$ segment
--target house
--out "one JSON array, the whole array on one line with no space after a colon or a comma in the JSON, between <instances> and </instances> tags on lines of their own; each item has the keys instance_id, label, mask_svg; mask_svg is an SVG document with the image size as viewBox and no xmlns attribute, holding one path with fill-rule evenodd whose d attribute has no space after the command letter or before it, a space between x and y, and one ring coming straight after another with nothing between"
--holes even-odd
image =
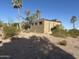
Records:
<instances>
[{"instance_id":1,"label":"house","mask_svg":"<svg viewBox=\"0 0 79 59\"><path fill-rule=\"evenodd\" d=\"M56 20L51 20L43 19L39 19L41 20L37 20L33 22L31 28L30 27L30 32L42 33L46 33L49 34L53 32L51 32L51 28L52 28L58 25L61 25L61 22L55 19Z\"/></svg>"}]
</instances>

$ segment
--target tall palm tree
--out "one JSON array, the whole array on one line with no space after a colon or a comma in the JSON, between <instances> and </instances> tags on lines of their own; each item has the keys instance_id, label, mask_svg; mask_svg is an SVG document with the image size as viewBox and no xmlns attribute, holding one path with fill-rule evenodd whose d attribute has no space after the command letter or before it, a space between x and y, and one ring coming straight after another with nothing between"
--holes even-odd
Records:
<instances>
[{"instance_id":1,"label":"tall palm tree","mask_svg":"<svg viewBox=\"0 0 79 59\"><path fill-rule=\"evenodd\" d=\"M35 14L36 14L37 19L40 19L40 11L41 10L37 9Z\"/></svg>"},{"instance_id":2,"label":"tall palm tree","mask_svg":"<svg viewBox=\"0 0 79 59\"><path fill-rule=\"evenodd\" d=\"M14 8L21 8L22 6L22 0L12 0L12 4Z\"/></svg>"},{"instance_id":3,"label":"tall palm tree","mask_svg":"<svg viewBox=\"0 0 79 59\"><path fill-rule=\"evenodd\" d=\"M30 9L27 9L25 13L27 17L24 19L27 20L29 23L30 17Z\"/></svg>"},{"instance_id":4,"label":"tall palm tree","mask_svg":"<svg viewBox=\"0 0 79 59\"><path fill-rule=\"evenodd\" d=\"M20 22L20 9L22 6L22 0L12 0L13 9L14 8L18 10L18 19ZM19 28L21 29L21 24L19 24Z\"/></svg>"},{"instance_id":5,"label":"tall palm tree","mask_svg":"<svg viewBox=\"0 0 79 59\"><path fill-rule=\"evenodd\" d=\"M30 14L30 10L28 8L26 11L26 15L28 18Z\"/></svg>"},{"instance_id":6,"label":"tall palm tree","mask_svg":"<svg viewBox=\"0 0 79 59\"><path fill-rule=\"evenodd\" d=\"M77 17L76 16L72 16L71 21L71 22L73 25L73 29L75 29L75 24L77 20Z\"/></svg>"},{"instance_id":7,"label":"tall palm tree","mask_svg":"<svg viewBox=\"0 0 79 59\"><path fill-rule=\"evenodd\" d=\"M31 15L30 14L30 10L28 10L30 9L26 10L26 17L27 15L26 19L31 27L31 24L35 21L40 18L40 11L37 9L35 13Z\"/></svg>"},{"instance_id":8,"label":"tall palm tree","mask_svg":"<svg viewBox=\"0 0 79 59\"><path fill-rule=\"evenodd\" d=\"M30 15L30 10L28 8L26 11L26 17L27 15L26 19L29 23L30 25L36 18L36 14L34 14Z\"/></svg>"}]
</instances>

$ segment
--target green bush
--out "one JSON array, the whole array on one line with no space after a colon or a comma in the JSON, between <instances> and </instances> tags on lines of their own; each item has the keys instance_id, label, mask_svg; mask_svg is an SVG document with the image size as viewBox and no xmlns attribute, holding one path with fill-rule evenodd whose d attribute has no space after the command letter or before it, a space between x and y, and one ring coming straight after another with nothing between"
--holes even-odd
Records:
<instances>
[{"instance_id":1,"label":"green bush","mask_svg":"<svg viewBox=\"0 0 79 59\"><path fill-rule=\"evenodd\" d=\"M68 32L68 34L70 37L77 38L79 35L79 30L75 29L70 29Z\"/></svg>"},{"instance_id":2,"label":"green bush","mask_svg":"<svg viewBox=\"0 0 79 59\"><path fill-rule=\"evenodd\" d=\"M12 36L16 35L17 30L16 27L10 26L4 26L3 28L4 38L12 37Z\"/></svg>"},{"instance_id":3,"label":"green bush","mask_svg":"<svg viewBox=\"0 0 79 59\"><path fill-rule=\"evenodd\" d=\"M52 33L53 36L60 37L64 37L64 39L67 35L67 32L58 25L58 26L55 27L51 29Z\"/></svg>"}]
</instances>

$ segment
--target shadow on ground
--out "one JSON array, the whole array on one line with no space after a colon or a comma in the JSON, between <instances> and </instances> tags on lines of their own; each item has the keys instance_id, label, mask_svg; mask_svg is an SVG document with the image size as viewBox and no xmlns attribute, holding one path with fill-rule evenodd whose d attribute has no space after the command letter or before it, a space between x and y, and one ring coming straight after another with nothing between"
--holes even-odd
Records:
<instances>
[{"instance_id":1,"label":"shadow on ground","mask_svg":"<svg viewBox=\"0 0 79 59\"><path fill-rule=\"evenodd\" d=\"M10 43L6 43L1 47L0 48L0 55L4 55L2 56L7 55L11 56L9 57L7 57L3 58L5 57L0 57L0 59L2 58L5 59L75 59L73 56L66 52L61 49L53 44L49 42L48 38L44 37L41 37L33 36L28 39L26 38L12 38Z\"/></svg>"}]
</instances>

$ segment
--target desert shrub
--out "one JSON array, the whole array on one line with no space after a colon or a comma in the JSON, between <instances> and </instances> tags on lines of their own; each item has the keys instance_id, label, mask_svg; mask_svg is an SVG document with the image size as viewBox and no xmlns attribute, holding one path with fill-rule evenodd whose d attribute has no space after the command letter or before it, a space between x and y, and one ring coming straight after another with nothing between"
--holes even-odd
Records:
<instances>
[{"instance_id":1,"label":"desert shrub","mask_svg":"<svg viewBox=\"0 0 79 59\"><path fill-rule=\"evenodd\" d=\"M16 35L17 31L16 27L12 26L4 26L3 28L4 38L12 37L12 36Z\"/></svg>"},{"instance_id":2,"label":"desert shrub","mask_svg":"<svg viewBox=\"0 0 79 59\"><path fill-rule=\"evenodd\" d=\"M17 23L13 23L15 24L11 24L11 27L15 28L15 29L17 33L20 32L19 24Z\"/></svg>"},{"instance_id":3,"label":"desert shrub","mask_svg":"<svg viewBox=\"0 0 79 59\"><path fill-rule=\"evenodd\" d=\"M57 26L51 29L52 33L53 36L60 37L66 37L67 35L67 34L66 30L62 29L58 24Z\"/></svg>"},{"instance_id":4,"label":"desert shrub","mask_svg":"<svg viewBox=\"0 0 79 59\"><path fill-rule=\"evenodd\" d=\"M18 25L19 28L19 23L14 23L10 25L13 26L17 28Z\"/></svg>"},{"instance_id":5,"label":"desert shrub","mask_svg":"<svg viewBox=\"0 0 79 59\"><path fill-rule=\"evenodd\" d=\"M31 27L28 25L30 24L25 23L23 23L22 28L26 30Z\"/></svg>"},{"instance_id":6,"label":"desert shrub","mask_svg":"<svg viewBox=\"0 0 79 59\"><path fill-rule=\"evenodd\" d=\"M60 45L66 46L67 45L67 41L65 40L63 40L57 43Z\"/></svg>"},{"instance_id":7,"label":"desert shrub","mask_svg":"<svg viewBox=\"0 0 79 59\"><path fill-rule=\"evenodd\" d=\"M68 32L68 34L70 37L77 38L79 35L79 30L75 29L70 29Z\"/></svg>"},{"instance_id":8,"label":"desert shrub","mask_svg":"<svg viewBox=\"0 0 79 59\"><path fill-rule=\"evenodd\" d=\"M4 26L3 25L3 23L0 19L0 27Z\"/></svg>"}]
</instances>

